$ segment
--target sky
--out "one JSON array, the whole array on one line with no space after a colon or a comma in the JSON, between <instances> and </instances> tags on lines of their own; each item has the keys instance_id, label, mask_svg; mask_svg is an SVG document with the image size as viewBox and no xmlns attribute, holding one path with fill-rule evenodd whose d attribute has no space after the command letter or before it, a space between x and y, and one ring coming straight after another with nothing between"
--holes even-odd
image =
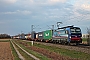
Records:
<instances>
[{"instance_id":1,"label":"sky","mask_svg":"<svg viewBox=\"0 0 90 60\"><path fill-rule=\"evenodd\" d=\"M11 35L15 35L23 33L30 33L31 31L31 25L35 26L32 28L34 28L33 30L37 32L40 31L44 31L52 28L52 25L54 25L54 29L58 28L57 27L57 22L62 22L62 24L60 24L60 27L69 26L67 25L72 25L77 26L81 28L83 34L86 34L87 32L87 28L90 28L90 0L0 0L0 34L4 34L3 33Z\"/></svg>"}]
</instances>

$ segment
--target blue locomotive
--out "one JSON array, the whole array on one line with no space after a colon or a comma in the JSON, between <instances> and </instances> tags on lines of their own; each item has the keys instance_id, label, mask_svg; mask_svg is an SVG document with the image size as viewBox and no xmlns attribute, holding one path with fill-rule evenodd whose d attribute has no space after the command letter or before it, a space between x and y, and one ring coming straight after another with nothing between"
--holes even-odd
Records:
<instances>
[{"instance_id":1,"label":"blue locomotive","mask_svg":"<svg viewBox=\"0 0 90 60\"><path fill-rule=\"evenodd\" d=\"M58 29L53 31L53 35L52 42L57 43L57 42L60 43L66 43L64 44L68 43L68 44L72 43L76 43L76 45L80 43L82 43L82 37L81 39L82 35L81 30L79 27L69 26L65 26L67 27L58 28Z\"/></svg>"}]
</instances>

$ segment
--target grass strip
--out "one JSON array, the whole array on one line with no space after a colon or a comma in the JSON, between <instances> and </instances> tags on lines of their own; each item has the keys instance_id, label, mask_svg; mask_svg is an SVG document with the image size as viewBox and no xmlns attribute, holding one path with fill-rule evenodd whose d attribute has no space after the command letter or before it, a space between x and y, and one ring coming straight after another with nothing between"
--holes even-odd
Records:
<instances>
[{"instance_id":1,"label":"grass strip","mask_svg":"<svg viewBox=\"0 0 90 60\"><path fill-rule=\"evenodd\" d=\"M17 49L20 53L25 59L26 60L35 60L33 58L28 55L23 51L16 45L15 45Z\"/></svg>"},{"instance_id":2,"label":"grass strip","mask_svg":"<svg viewBox=\"0 0 90 60\"><path fill-rule=\"evenodd\" d=\"M20 60L20 58L19 58L17 53L14 48L11 42L10 43L10 44L12 51L13 56L14 60Z\"/></svg>"},{"instance_id":3,"label":"grass strip","mask_svg":"<svg viewBox=\"0 0 90 60\"><path fill-rule=\"evenodd\" d=\"M9 42L9 40L0 40L0 42Z\"/></svg>"},{"instance_id":4,"label":"grass strip","mask_svg":"<svg viewBox=\"0 0 90 60\"><path fill-rule=\"evenodd\" d=\"M47 49L53 52L59 53L61 55L67 56L73 58L78 58L84 60L90 60L90 54L87 54L85 53L72 50L65 49L52 46L48 46L41 44L34 43L34 46L42 48Z\"/></svg>"},{"instance_id":5,"label":"grass strip","mask_svg":"<svg viewBox=\"0 0 90 60\"><path fill-rule=\"evenodd\" d=\"M83 43L84 42L87 42L87 38L82 38Z\"/></svg>"},{"instance_id":6,"label":"grass strip","mask_svg":"<svg viewBox=\"0 0 90 60\"><path fill-rule=\"evenodd\" d=\"M19 42L23 42L24 41L14 41L25 50L31 54L37 57L41 60L50 60L52 59L48 58L45 56L39 53L29 49L24 46L25 45L19 44ZM24 43L25 43L26 42L24 42Z\"/></svg>"}]
</instances>

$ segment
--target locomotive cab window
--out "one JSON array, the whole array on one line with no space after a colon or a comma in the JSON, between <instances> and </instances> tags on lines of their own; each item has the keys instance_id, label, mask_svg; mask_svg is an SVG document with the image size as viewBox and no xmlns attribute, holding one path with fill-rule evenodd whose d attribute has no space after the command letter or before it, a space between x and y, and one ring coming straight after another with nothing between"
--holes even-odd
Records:
<instances>
[{"instance_id":1,"label":"locomotive cab window","mask_svg":"<svg viewBox=\"0 0 90 60\"><path fill-rule=\"evenodd\" d=\"M71 33L81 33L81 30L78 28L72 28L71 31Z\"/></svg>"}]
</instances>

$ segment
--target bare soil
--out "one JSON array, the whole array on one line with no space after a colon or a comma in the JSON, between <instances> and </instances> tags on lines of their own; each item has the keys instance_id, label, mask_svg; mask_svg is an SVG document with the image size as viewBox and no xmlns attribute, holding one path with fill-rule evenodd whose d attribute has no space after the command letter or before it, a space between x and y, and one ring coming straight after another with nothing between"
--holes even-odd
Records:
<instances>
[{"instance_id":1,"label":"bare soil","mask_svg":"<svg viewBox=\"0 0 90 60\"><path fill-rule=\"evenodd\" d=\"M0 42L0 60L13 60L12 51L11 53L10 43L8 42Z\"/></svg>"}]
</instances>

